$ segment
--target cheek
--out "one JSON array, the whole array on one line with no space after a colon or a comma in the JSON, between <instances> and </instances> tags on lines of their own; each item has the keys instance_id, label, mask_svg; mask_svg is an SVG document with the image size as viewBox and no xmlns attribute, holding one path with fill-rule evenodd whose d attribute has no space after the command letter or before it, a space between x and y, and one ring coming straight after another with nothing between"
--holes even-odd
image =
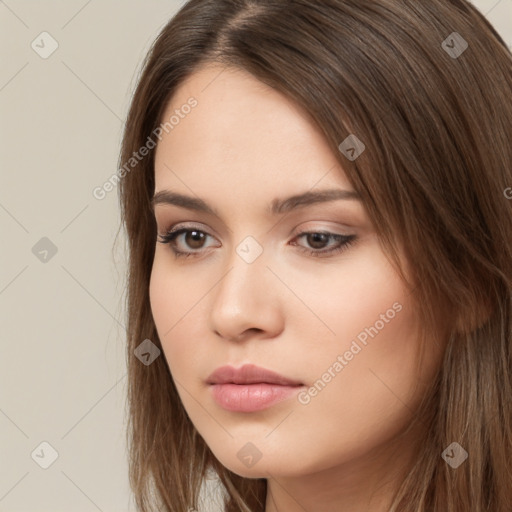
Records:
<instances>
[{"instance_id":1,"label":"cheek","mask_svg":"<svg viewBox=\"0 0 512 512\"><path fill-rule=\"evenodd\" d=\"M172 262L174 257L170 253L166 246L157 248L151 274L149 286L149 298L154 320L159 334L166 335L161 338L162 344L167 337L172 337L175 329L180 324L180 319L184 319L202 295L197 282L190 281L190 272L185 279L183 272Z\"/></svg>"},{"instance_id":2,"label":"cheek","mask_svg":"<svg viewBox=\"0 0 512 512\"><path fill-rule=\"evenodd\" d=\"M301 402L295 410L292 430L295 444L308 446L303 458L305 467L323 469L340 462L358 458L388 442L410 423L414 415L415 407L426 390L425 386L418 386L419 381L428 382L435 365L422 366L422 376L418 372L416 362L419 348L416 343L417 335L411 310L406 305L375 337L369 336L365 346L355 338L359 348L349 342L342 348L330 347L328 356L309 358L310 387L301 397Z\"/></svg>"},{"instance_id":3,"label":"cheek","mask_svg":"<svg viewBox=\"0 0 512 512\"><path fill-rule=\"evenodd\" d=\"M357 256L347 258L334 273L331 267L328 278L309 282L309 286L299 287L303 280L295 279L297 295L309 298L308 305L323 320L323 327L311 314L304 314L301 321L292 326L301 342L300 356L294 357L294 364L303 368L304 379L309 387L297 408L295 418L297 442L313 443L315 453L331 454L335 457L346 451L366 450L394 434L412 418L411 410L426 388L416 388L419 382L427 382L438 362L434 351L427 355L421 370L417 365L419 354L419 332L416 315L407 289L383 254L375 249L359 250Z\"/></svg>"},{"instance_id":4,"label":"cheek","mask_svg":"<svg viewBox=\"0 0 512 512\"><path fill-rule=\"evenodd\" d=\"M387 336L388 340L385 350L390 350L392 345L399 345L403 336L399 336L398 330L402 330L410 324L413 316L409 306L410 300L408 291L391 265L379 249L376 241L371 240L347 255L336 265L319 266L309 273L299 268L293 270L293 275L288 269L287 282L294 282L294 290L299 297L303 298L309 312L303 306L295 305L302 315L296 317L302 334L300 338L305 348L311 348L313 354L321 355L342 353L350 348L352 340L357 339L363 345L375 337ZM293 309L286 310L286 315L292 317ZM318 350L318 341L322 342L323 351Z\"/></svg>"},{"instance_id":5,"label":"cheek","mask_svg":"<svg viewBox=\"0 0 512 512\"><path fill-rule=\"evenodd\" d=\"M179 380L187 378L194 374L195 363L198 358L198 345L205 337L204 330L200 332L200 324L197 320L199 315L206 315L206 301L201 301L205 291L195 283L185 279L176 268L170 268L168 258L173 256L157 253L152 270L149 287L149 296L152 315L161 344L172 374Z\"/></svg>"}]
</instances>

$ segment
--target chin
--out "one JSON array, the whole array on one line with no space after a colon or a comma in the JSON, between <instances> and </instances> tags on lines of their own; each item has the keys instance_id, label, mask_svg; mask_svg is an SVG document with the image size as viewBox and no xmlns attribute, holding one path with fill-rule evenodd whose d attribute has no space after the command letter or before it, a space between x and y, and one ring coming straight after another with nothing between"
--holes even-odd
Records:
<instances>
[{"instance_id":1,"label":"chin","mask_svg":"<svg viewBox=\"0 0 512 512\"><path fill-rule=\"evenodd\" d=\"M235 453L231 456L227 456L228 452L225 446L220 448L220 453L213 452L215 456L224 467L236 474L245 478L268 478L271 476L298 476L312 472L313 468L308 465L300 453L300 449L297 450L297 456L286 456L280 451L272 450L272 454L267 456L262 452L260 456L249 444L235 449Z\"/></svg>"}]
</instances>

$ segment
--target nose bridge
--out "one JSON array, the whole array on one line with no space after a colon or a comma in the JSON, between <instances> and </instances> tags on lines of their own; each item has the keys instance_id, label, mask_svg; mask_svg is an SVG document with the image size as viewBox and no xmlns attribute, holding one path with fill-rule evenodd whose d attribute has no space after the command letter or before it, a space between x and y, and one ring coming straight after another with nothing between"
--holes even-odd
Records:
<instances>
[{"instance_id":1,"label":"nose bridge","mask_svg":"<svg viewBox=\"0 0 512 512\"><path fill-rule=\"evenodd\" d=\"M235 338L248 329L275 330L279 324L279 303L277 298L269 293L268 279L272 274L266 267L268 261L262 245L252 236L248 236L235 246L227 261L226 271L218 284L211 310L211 316L212 328L227 338Z\"/></svg>"},{"instance_id":2,"label":"nose bridge","mask_svg":"<svg viewBox=\"0 0 512 512\"><path fill-rule=\"evenodd\" d=\"M227 272L219 284L219 289L218 298L225 300L233 300L241 306L259 301L259 294L263 289L262 284L265 279L266 265L266 259L264 256L263 246L252 236L246 236L238 245L234 246L232 252L229 256L227 264Z\"/></svg>"}]
</instances>

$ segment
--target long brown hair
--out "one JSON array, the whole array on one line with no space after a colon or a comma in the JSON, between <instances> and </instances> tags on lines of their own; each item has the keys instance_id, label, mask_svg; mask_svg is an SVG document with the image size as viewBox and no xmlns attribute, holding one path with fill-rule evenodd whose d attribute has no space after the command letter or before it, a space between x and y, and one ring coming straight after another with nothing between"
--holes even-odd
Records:
<instances>
[{"instance_id":1,"label":"long brown hair","mask_svg":"<svg viewBox=\"0 0 512 512\"><path fill-rule=\"evenodd\" d=\"M139 510L183 512L197 508L200 485L211 470L219 476L225 496L224 511L265 511L266 479L244 479L222 466L196 431L181 403L164 356L145 366L134 356L134 350L146 337L161 348L149 305L149 285L157 229L150 203L154 191L154 151L134 162L132 154L155 138L166 105L178 86L203 63L215 62L245 70L301 105L319 126L353 186L361 196L384 249L400 272L405 268L396 248L404 247L409 271L400 273L412 286L426 341L446 333L446 347L441 368L417 416L426 426L421 449L396 495L391 510L395 512L510 512L512 508L512 357L511 328L512 218L512 142L512 55L503 40L480 12L465 0L189 0L160 32L145 60L126 123L120 158L120 208L128 242L129 270L126 299L129 426L130 482ZM469 459L455 470L440 455L454 441L468 451ZM340 151L339 144L353 134L366 145L362 154L353 161Z\"/></svg>"}]
</instances>

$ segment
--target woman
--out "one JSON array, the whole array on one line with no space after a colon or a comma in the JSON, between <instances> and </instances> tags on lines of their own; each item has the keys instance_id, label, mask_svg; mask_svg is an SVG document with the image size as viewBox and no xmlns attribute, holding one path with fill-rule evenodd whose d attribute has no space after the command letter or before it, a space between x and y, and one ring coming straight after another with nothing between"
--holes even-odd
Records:
<instances>
[{"instance_id":1,"label":"woman","mask_svg":"<svg viewBox=\"0 0 512 512\"><path fill-rule=\"evenodd\" d=\"M127 119L121 154L120 202L129 245L128 326L130 480L139 510L185 511L200 508L199 489L211 473L220 479L225 511L509 512L512 508L512 387L511 314L512 214L508 191L512 185L512 56L500 36L471 3L460 0L405 1L377 0L189 0L163 29L147 57Z\"/></svg>"}]
</instances>

